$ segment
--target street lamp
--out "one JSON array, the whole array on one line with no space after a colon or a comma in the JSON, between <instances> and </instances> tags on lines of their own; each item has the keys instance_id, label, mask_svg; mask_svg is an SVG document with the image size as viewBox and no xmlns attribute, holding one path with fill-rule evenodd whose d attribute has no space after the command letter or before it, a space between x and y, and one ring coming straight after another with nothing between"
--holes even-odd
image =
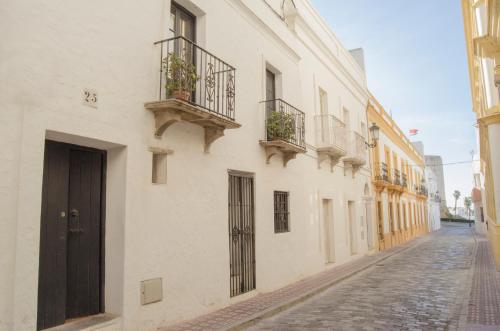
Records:
<instances>
[{"instance_id":1,"label":"street lamp","mask_svg":"<svg viewBox=\"0 0 500 331\"><path fill-rule=\"evenodd\" d=\"M374 148L377 146L377 142L379 138L379 127L374 123L371 124L373 125L369 128L371 139L372 137L372 142L371 144L365 141L366 146L370 148Z\"/></svg>"}]
</instances>

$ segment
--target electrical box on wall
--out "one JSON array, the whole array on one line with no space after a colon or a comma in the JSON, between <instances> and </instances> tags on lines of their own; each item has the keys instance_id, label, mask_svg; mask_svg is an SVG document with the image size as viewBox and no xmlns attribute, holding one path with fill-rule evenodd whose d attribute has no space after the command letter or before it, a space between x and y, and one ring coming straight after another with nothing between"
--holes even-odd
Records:
<instances>
[{"instance_id":1,"label":"electrical box on wall","mask_svg":"<svg viewBox=\"0 0 500 331\"><path fill-rule=\"evenodd\" d=\"M141 289L140 287L141 295L141 305L144 305L157 302L162 301L163 297L162 282L162 277L153 279L141 281Z\"/></svg>"}]
</instances>

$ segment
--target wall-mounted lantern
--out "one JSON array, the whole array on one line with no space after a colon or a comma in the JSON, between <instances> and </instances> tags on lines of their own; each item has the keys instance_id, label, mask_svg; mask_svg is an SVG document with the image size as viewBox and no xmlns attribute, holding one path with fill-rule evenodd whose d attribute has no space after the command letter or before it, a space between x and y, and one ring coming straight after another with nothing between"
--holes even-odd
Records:
<instances>
[{"instance_id":1,"label":"wall-mounted lantern","mask_svg":"<svg viewBox=\"0 0 500 331\"><path fill-rule=\"evenodd\" d=\"M366 146L370 148L374 148L377 146L377 142L379 139L379 130L380 128L374 123L371 124L373 125L369 128L371 139L372 139L372 143L365 142Z\"/></svg>"}]
</instances>

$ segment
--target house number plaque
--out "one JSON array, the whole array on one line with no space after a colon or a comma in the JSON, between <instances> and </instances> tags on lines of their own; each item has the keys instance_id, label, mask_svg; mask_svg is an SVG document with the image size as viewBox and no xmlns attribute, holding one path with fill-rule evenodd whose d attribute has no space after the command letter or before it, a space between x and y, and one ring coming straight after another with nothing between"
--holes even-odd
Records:
<instances>
[{"instance_id":1,"label":"house number plaque","mask_svg":"<svg viewBox=\"0 0 500 331\"><path fill-rule=\"evenodd\" d=\"M89 89L85 89L83 92L83 104L94 108L97 108L98 96L97 91Z\"/></svg>"}]
</instances>

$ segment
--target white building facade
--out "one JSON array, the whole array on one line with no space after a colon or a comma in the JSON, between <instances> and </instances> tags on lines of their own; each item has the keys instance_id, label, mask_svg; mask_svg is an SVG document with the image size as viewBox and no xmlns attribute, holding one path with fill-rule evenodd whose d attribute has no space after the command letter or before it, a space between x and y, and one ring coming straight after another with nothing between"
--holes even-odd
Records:
<instances>
[{"instance_id":1,"label":"white building facade","mask_svg":"<svg viewBox=\"0 0 500 331\"><path fill-rule=\"evenodd\" d=\"M194 0L134 2L38 2L23 0L4 4L0 27L6 32L2 45L2 86L0 90L2 142L0 190L2 217L0 224L0 330L35 330L65 323L68 319L104 313L111 316L104 329L152 330L203 314L363 256L376 247L377 232L372 227L373 202L368 155L364 144L367 134L366 110L368 95L364 70L327 27L308 0L282 1L231 0L212 2Z\"/></svg>"},{"instance_id":2,"label":"white building facade","mask_svg":"<svg viewBox=\"0 0 500 331\"><path fill-rule=\"evenodd\" d=\"M443 165L440 156L430 155L425 155L425 150L423 142L417 141L412 143L415 148L416 148L420 155L424 157L425 163L424 171L425 175L425 181L428 195L427 204L427 216L429 228L429 231L435 231L440 229L440 222L441 196L440 192L445 192L444 187L444 176Z\"/></svg>"},{"instance_id":3,"label":"white building facade","mask_svg":"<svg viewBox=\"0 0 500 331\"><path fill-rule=\"evenodd\" d=\"M441 204L441 197L439 191L439 185L438 187L439 180L432 168L426 165L425 170L425 174L426 182L428 190L428 198L427 202L428 206L428 213L429 231L435 231L441 229L441 220L440 216Z\"/></svg>"}]
</instances>

